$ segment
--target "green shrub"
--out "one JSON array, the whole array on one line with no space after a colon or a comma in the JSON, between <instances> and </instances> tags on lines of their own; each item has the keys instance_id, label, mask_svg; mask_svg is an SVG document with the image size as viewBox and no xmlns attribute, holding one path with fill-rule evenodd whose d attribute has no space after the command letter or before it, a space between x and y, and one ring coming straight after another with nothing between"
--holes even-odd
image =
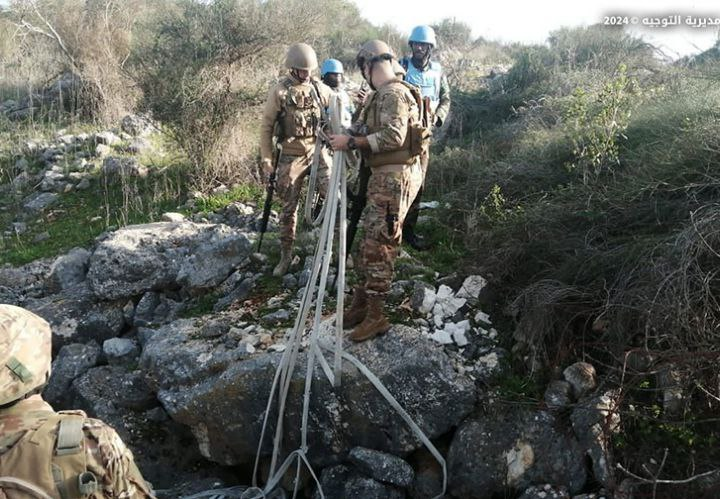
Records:
<instances>
[{"instance_id":1,"label":"green shrub","mask_svg":"<svg viewBox=\"0 0 720 499\"><path fill-rule=\"evenodd\" d=\"M637 82L627 77L625 65L621 65L616 76L605 84L597 95L591 95L582 88L578 88L573 92L571 104L565 115L566 129L573 146L574 160L566 165L571 169L579 169L582 173L583 182L587 183L605 171L610 171L619 164L619 152L620 140L625 138L624 133L628 126L632 111L631 95L636 91Z\"/></svg>"}]
</instances>

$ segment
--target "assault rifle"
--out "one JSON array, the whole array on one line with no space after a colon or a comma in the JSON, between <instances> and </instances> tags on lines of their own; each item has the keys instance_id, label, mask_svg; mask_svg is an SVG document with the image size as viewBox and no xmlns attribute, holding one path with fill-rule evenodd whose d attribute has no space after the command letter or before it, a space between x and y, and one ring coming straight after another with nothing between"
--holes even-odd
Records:
<instances>
[{"instance_id":1,"label":"assault rifle","mask_svg":"<svg viewBox=\"0 0 720 499\"><path fill-rule=\"evenodd\" d=\"M276 187L276 176L278 165L282 151L282 142L278 132L280 127L278 121L276 120L273 136L275 150L272 163L273 169L266 188L266 195L260 227L257 248L257 252L260 252L263 238L264 235L267 230L268 223L271 211L273 195Z\"/></svg>"},{"instance_id":2,"label":"assault rifle","mask_svg":"<svg viewBox=\"0 0 720 499\"><path fill-rule=\"evenodd\" d=\"M349 186L347 194L351 204L346 235L346 247L349 255L354 240L362 213L367 203L367 189L371 173L371 170L364 157L361 157L357 181L358 188L355 194L351 193Z\"/></svg>"}]
</instances>

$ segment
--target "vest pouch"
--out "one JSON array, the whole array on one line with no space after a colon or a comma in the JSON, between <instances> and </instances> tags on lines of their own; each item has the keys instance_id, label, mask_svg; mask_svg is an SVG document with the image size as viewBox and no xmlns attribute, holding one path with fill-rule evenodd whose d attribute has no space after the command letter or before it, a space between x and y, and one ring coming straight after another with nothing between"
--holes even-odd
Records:
<instances>
[{"instance_id":1,"label":"vest pouch","mask_svg":"<svg viewBox=\"0 0 720 499\"><path fill-rule=\"evenodd\" d=\"M312 110L298 109L293 113L294 129L293 137L302 138L311 137L315 135L315 130L316 122L312 113Z\"/></svg>"},{"instance_id":2,"label":"vest pouch","mask_svg":"<svg viewBox=\"0 0 720 499\"><path fill-rule=\"evenodd\" d=\"M286 114L284 130L286 138L306 138L315 136L316 129L320 116L318 105L313 97L311 88L302 87L289 86L285 100L285 108Z\"/></svg>"},{"instance_id":3,"label":"vest pouch","mask_svg":"<svg viewBox=\"0 0 720 499\"><path fill-rule=\"evenodd\" d=\"M410 152L411 156L417 156L422 154L426 151L429 144L429 141L432 134L429 129L418 124L414 124L410 126L408 133L410 134Z\"/></svg>"}]
</instances>

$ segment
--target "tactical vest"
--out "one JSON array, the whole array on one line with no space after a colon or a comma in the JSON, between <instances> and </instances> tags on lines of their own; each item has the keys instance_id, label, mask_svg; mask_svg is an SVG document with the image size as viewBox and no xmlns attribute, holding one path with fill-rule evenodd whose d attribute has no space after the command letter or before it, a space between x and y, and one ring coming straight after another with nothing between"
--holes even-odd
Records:
<instances>
[{"instance_id":1,"label":"tactical vest","mask_svg":"<svg viewBox=\"0 0 720 499\"><path fill-rule=\"evenodd\" d=\"M32 486L54 499L76 499L89 496L99 490L98 478L87 470L84 428L85 415L80 411L67 411L56 413L47 412L47 419L36 428L28 430L16 443L0 456L0 490L6 493L9 499L33 497L43 497L42 495L30 493ZM5 435L0 435L0 445L2 440ZM12 476L12 480L5 479Z\"/></svg>"},{"instance_id":2,"label":"tactical vest","mask_svg":"<svg viewBox=\"0 0 720 499\"><path fill-rule=\"evenodd\" d=\"M405 139L402 145L397 149L370 154L367 163L370 167L375 167L389 165L411 165L418 159L420 155L426 152L431 134L429 123L428 111L425 107L422 96L418 88L407 82L398 79L388 85L400 84L410 91L412 98ZM365 123L368 128L368 135L378 132L383 126L380 119L380 114L376 97L383 92L376 91L371 96L365 108Z\"/></svg>"},{"instance_id":3,"label":"tactical vest","mask_svg":"<svg viewBox=\"0 0 720 499\"><path fill-rule=\"evenodd\" d=\"M431 60L428 65L424 70L418 69L413 65L410 58L402 58L401 64L406 71L405 81L406 81L420 88L423 97L429 97L432 111L434 114L439 104L440 93L442 74L442 69L440 63Z\"/></svg>"},{"instance_id":4,"label":"tactical vest","mask_svg":"<svg viewBox=\"0 0 720 499\"><path fill-rule=\"evenodd\" d=\"M320 96L317 89L313 83L306 83L298 84L288 76L283 82L286 92L282 104L281 118L283 137L285 139L314 137L321 118L321 105Z\"/></svg>"}]
</instances>

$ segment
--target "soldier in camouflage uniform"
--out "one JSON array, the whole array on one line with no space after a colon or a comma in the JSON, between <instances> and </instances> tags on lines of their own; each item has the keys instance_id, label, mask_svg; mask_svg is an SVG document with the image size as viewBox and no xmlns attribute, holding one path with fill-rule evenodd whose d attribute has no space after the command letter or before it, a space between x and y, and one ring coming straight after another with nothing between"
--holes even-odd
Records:
<instances>
[{"instance_id":1,"label":"soldier in camouflage uniform","mask_svg":"<svg viewBox=\"0 0 720 499\"><path fill-rule=\"evenodd\" d=\"M152 492L135 465L131 452L127 449L114 430L100 421L88 418L82 411L68 411L56 412L39 395L50 375L51 359L51 331L48 323L36 315L21 308L9 305L0 305L0 499L50 498L55 499L138 499L153 498Z\"/></svg>"},{"instance_id":2,"label":"soldier in camouflage uniform","mask_svg":"<svg viewBox=\"0 0 720 499\"><path fill-rule=\"evenodd\" d=\"M383 42L377 40L366 43L358 54L357 63L374 92L370 95L356 126L358 130L365 130L364 134L331 136L331 144L335 150L360 149L372 171L367 188L367 203L364 214L364 237L360 245L359 261L356 267L361 283L354 289L352 305L344 314L344 324L348 327L356 326L350 335L353 341L364 341L387 331L391 327L384 311L385 300L392 281L394 263L402 237L402 226L409 207L422 183L420 157L426 146L428 131L422 124L422 99L417 88L397 77L393 51Z\"/></svg>"},{"instance_id":3,"label":"soldier in camouflage uniform","mask_svg":"<svg viewBox=\"0 0 720 499\"><path fill-rule=\"evenodd\" d=\"M292 259L292 247L295 239L298 203L304 179L309 173L317 138L317 129L323 113L329 104L330 89L310 74L317 66L317 56L308 44L298 43L289 48L286 59L286 66L290 71L281 81L270 89L263 113L260 136L261 154L261 167L268 178L273 171L273 138L279 141L283 149L276 169L277 191L282 203L280 223L281 258L272 275L280 276L286 273ZM319 162L318 178L321 194L324 198L330 175L329 166L332 162L326 157Z\"/></svg>"}]
</instances>

